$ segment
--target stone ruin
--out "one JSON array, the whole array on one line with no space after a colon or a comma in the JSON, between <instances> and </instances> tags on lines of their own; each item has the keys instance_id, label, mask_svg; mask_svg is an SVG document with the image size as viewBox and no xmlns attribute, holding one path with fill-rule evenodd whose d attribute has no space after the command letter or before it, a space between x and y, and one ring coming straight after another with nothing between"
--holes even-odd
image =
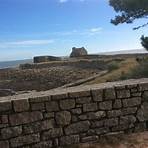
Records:
<instances>
[{"instance_id":1,"label":"stone ruin","mask_svg":"<svg viewBox=\"0 0 148 148\"><path fill-rule=\"evenodd\" d=\"M72 50L72 54L71 52L70 57L79 57L84 56L88 54L86 49L83 47L79 48L73 47Z\"/></svg>"},{"instance_id":2,"label":"stone ruin","mask_svg":"<svg viewBox=\"0 0 148 148\"><path fill-rule=\"evenodd\" d=\"M50 56L37 56L35 57L34 58L34 63L40 63L54 61L60 61L62 59L60 57Z\"/></svg>"}]
</instances>

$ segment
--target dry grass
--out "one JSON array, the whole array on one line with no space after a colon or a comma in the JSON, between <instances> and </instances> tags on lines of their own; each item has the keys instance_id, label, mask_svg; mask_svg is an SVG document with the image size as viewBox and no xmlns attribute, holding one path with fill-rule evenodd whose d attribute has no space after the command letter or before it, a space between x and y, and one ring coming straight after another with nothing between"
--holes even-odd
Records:
<instances>
[{"instance_id":1,"label":"dry grass","mask_svg":"<svg viewBox=\"0 0 148 148\"><path fill-rule=\"evenodd\" d=\"M93 84L107 82L119 80L122 75L125 74L129 73L131 69L132 69L139 65L139 64L136 60L135 58L129 58L125 59L125 60L118 63L119 64L119 68L112 71L111 71L103 76L99 77L92 81L85 84Z\"/></svg>"}]
</instances>

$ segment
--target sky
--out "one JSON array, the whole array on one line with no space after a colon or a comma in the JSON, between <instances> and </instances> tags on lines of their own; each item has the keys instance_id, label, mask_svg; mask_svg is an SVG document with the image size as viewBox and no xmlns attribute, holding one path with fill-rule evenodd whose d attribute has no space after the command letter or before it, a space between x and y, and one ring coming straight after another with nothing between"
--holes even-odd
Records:
<instances>
[{"instance_id":1,"label":"sky","mask_svg":"<svg viewBox=\"0 0 148 148\"><path fill-rule=\"evenodd\" d=\"M17 60L22 59L26 59L41 55L66 56L70 54L72 47L85 47L90 54L95 53L115 51L122 50L137 49L141 50L140 38L142 34L147 35L148 31L146 27L135 31L131 29L141 24L145 21L143 20L138 20L133 23L129 25L125 24L117 26L115 26L109 22L116 14L113 9L109 4L108 0L0 0L0 61Z\"/></svg>"}]
</instances>

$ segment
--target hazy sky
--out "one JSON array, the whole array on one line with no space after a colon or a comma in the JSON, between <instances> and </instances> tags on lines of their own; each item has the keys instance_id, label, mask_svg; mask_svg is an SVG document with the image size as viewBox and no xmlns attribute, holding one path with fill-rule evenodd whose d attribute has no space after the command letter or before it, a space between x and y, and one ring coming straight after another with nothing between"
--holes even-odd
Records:
<instances>
[{"instance_id":1,"label":"hazy sky","mask_svg":"<svg viewBox=\"0 0 148 148\"><path fill-rule=\"evenodd\" d=\"M101 52L110 51L142 48L139 39L142 34L148 35L147 27L136 31L134 31L131 29L145 21L143 20L138 20L133 24L127 25L127 24L116 26L110 24L110 19L116 15L113 9L109 5L107 0L0 0L0 61L1 61L30 58L37 55L55 55L59 56L64 55L69 55L73 46L79 47L83 46L87 48L89 53L97 53Z\"/></svg>"}]
</instances>

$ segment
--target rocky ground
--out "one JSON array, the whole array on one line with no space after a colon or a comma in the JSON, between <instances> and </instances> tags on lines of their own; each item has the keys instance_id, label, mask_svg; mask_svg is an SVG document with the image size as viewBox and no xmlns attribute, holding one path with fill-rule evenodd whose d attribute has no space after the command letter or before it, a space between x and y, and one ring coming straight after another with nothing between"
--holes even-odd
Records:
<instances>
[{"instance_id":1,"label":"rocky ground","mask_svg":"<svg viewBox=\"0 0 148 148\"><path fill-rule=\"evenodd\" d=\"M114 136L107 138L105 138L101 139L100 143L92 144L83 144L78 146L72 147L75 148L148 148L148 132L141 132L143 133L138 133L126 135L122 135Z\"/></svg>"},{"instance_id":2,"label":"rocky ground","mask_svg":"<svg viewBox=\"0 0 148 148\"><path fill-rule=\"evenodd\" d=\"M38 69L19 70L10 70L6 72L0 73L0 88L3 89L11 89L17 91L38 90L37 91L47 90L59 87L69 83L71 83L81 79L87 78L94 75L99 73L101 71L97 69L86 69L73 67L67 66L59 66L61 67L57 67Z\"/></svg>"}]
</instances>

